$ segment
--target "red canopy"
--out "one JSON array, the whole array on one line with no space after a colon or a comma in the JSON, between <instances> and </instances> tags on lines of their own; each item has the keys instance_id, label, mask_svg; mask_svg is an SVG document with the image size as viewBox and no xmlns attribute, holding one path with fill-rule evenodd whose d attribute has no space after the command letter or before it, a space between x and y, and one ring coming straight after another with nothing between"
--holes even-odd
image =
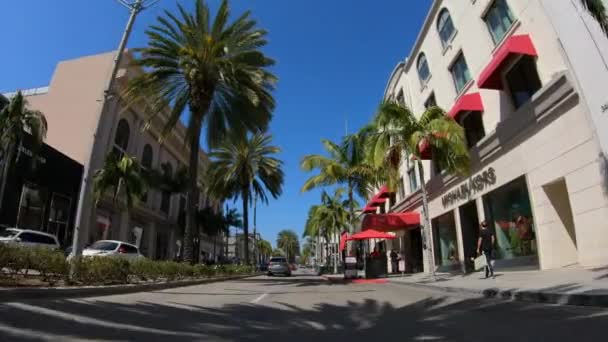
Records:
<instances>
[{"instance_id":1,"label":"red canopy","mask_svg":"<svg viewBox=\"0 0 608 342\"><path fill-rule=\"evenodd\" d=\"M380 239L395 239L396 237L395 235L377 231L372 229L369 229L355 234L347 238L347 240L359 240Z\"/></svg>"},{"instance_id":2,"label":"red canopy","mask_svg":"<svg viewBox=\"0 0 608 342\"><path fill-rule=\"evenodd\" d=\"M510 56L525 55L537 57L538 55L534 45L528 33L523 35L516 35L509 37L494 55L490 62L480 75L477 83L479 88L486 89L502 90L504 86L500 74Z\"/></svg>"},{"instance_id":3,"label":"red canopy","mask_svg":"<svg viewBox=\"0 0 608 342\"><path fill-rule=\"evenodd\" d=\"M472 93L470 94L466 94L460 97L447 115L457 121L460 113L474 111L478 111L483 112L484 108L481 97L479 93Z\"/></svg>"},{"instance_id":4,"label":"red canopy","mask_svg":"<svg viewBox=\"0 0 608 342\"><path fill-rule=\"evenodd\" d=\"M403 213L396 213L372 215L368 215L363 219L362 226L362 230L374 229L378 231L393 231L404 230L419 227L420 225L420 214L417 212L405 212Z\"/></svg>"},{"instance_id":5,"label":"red canopy","mask_svg":"<svg viewBox=\"0 0 608 342\"><path fill-rule=\"evenodd\" d=\"M375 214L377 209L376 207L371 206L367 205L363 210L363 214L364 213L370 214L369 213Z\"/></svg>"}]
</instances>

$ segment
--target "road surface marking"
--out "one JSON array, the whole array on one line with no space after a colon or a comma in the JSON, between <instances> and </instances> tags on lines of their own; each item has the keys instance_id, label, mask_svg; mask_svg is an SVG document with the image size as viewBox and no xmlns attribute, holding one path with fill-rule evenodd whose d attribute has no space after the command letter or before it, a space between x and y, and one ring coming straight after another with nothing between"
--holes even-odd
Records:
<instances>
[{"instance_id":1,"label":"road surface marking","mask_svg":"<svg viewBox=\"0 0 608 342\"><path fill-rule=\"evenodd\" d=\"M265 293L261 295L251 301L250 303L255 304L259 302L269 294L267 293Z\"/></svg>"}]
</instances>

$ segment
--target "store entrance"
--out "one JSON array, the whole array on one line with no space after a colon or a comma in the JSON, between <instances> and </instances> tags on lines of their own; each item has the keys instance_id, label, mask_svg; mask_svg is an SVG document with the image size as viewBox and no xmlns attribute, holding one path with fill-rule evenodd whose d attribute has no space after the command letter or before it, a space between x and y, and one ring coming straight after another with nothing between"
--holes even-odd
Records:
<instances>
[{"instance_id":1,"label":"store entrance","mask_svg":"<svg viewBox=\"0 0 608 342\"><path fill-rule=\"evenodd\" d=\"M411 269L412 273L423 272L423 252L421 228L417 228L409 231L411 241L410 256Z\"/></svg>"},{"instance_id":2,"label":"store entrance","mask_svg":"<svg viewBox=\"0 0 608 342\"><path fill-rule=\"evenodd\" d=\"M479 235L479 220L475 201L472 201L460 207L460 215L462 234L464 254L463 272L467 273L475 271L472 259L476 257L477 242Z\"/></svg>"}]
</instances>

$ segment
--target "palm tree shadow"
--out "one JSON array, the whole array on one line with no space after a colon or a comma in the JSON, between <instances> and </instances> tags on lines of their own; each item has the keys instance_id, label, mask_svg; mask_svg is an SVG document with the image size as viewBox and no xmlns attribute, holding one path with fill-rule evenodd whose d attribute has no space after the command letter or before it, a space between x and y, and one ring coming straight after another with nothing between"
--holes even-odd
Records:
<instances>
[{"instance_id":1,"label":"palm tree shadow","mask_svg":"<svg viewBox=\"0 0 608 342\"><path fill-rule=\"evenodd\" d=\"M605 336L606 315L590 315L585 311L577 317L572 317L575 309L524 303L513 303L475 298L460 300L442 296L430 297L398 307L390 302L364 297L341 304L297 302L297 297L293 295L291 303L284 301L261 305L245 303L224 305L218 307L180 303L169 300L161 304L145 301L130 304L100 300L75 301L71 300L35 301L24 304L0 304L0 340L29 341L31 336L50 336L59 341L66 338L144 341L267 341L284 340L295 341L365 341L392 340L411 341L426 339L460 341L513 340L513 334L517 340L568 340L580 337L581 331L592 336Z\"/></svg>"}]
</instances>

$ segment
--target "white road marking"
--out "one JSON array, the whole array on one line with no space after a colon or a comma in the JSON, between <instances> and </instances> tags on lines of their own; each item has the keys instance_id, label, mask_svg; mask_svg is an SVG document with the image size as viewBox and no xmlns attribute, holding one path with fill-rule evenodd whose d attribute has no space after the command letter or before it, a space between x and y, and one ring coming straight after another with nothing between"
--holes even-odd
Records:
<instances>
[{"instance_id":1,"label":"white road marking","mask_svg":"<svg viewBox=\"0 0 608 342\"><path fill-rule=\"evenodd\" d=\"M261 295L251 301L250 303L255 304L259 302L263 299L269 294L267 293L265 293Z\"/></svg>"}]
</instances>

